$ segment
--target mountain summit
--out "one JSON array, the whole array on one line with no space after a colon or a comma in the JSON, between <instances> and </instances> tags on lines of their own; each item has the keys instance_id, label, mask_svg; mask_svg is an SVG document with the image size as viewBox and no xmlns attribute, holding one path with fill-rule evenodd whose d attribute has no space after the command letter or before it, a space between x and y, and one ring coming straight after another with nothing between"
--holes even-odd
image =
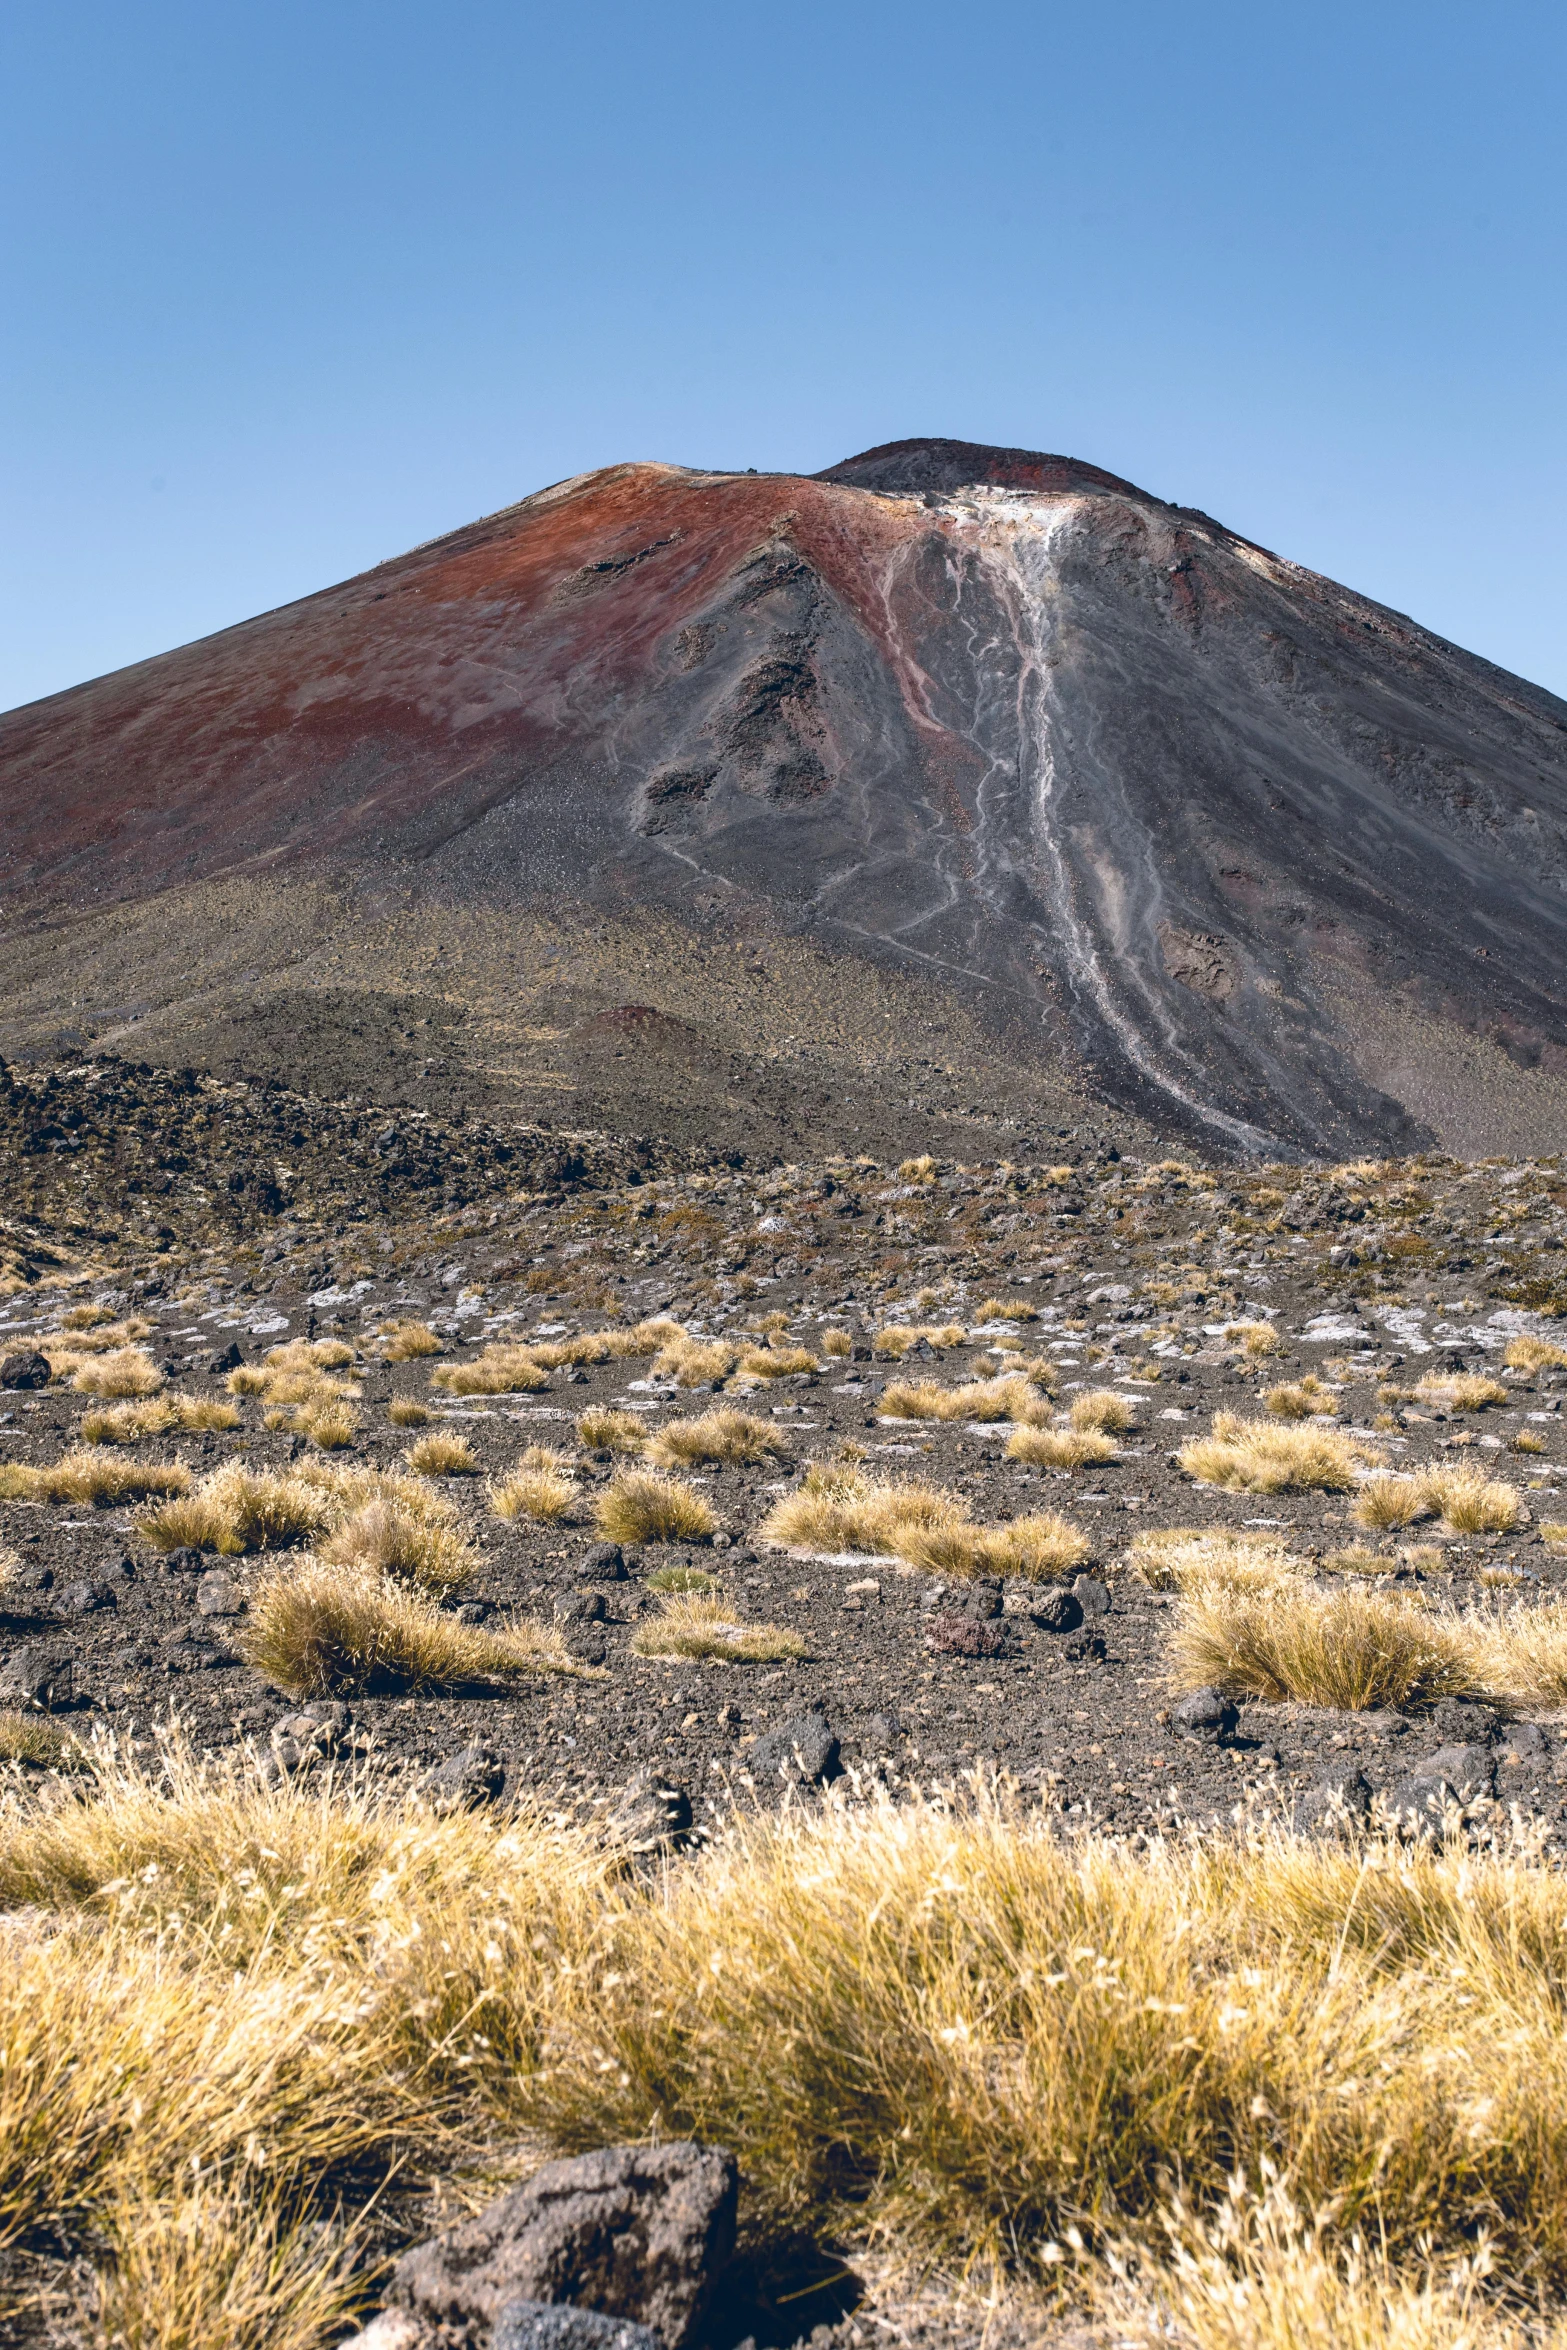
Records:
<instances>
[{"instance_id":1,"label":"mountain summit","mask_svg":"<svg viewBox=\"0 0 1567 2350\"><path fill-rule=\"evenodd\" d=\"M812 478L622 464L560 484L344 585L0 719L7 923L0 1051L97 1050L275 1074L387 1098L516 1105L544 1116L778 1148L936 1144L1016 1155L1095 1118L1212 1152L1343 1156L1437 1142L1469 1154L1567 1145L1567 705L1191 511L1071 458L920 439L878 447Z\"/></svg>"}]
</instances>

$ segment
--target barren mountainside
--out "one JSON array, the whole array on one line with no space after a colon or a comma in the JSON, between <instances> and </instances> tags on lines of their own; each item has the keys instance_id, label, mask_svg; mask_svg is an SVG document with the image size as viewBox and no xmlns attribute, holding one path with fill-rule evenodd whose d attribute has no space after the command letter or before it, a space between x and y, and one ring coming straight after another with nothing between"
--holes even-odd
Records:
<instances>
[{"instance_id":1,"label":"barren mountainside","mask_svg":"<svg viewBox=\"0 0 1567 2350\"><path fill-rule=\"evenodd\" d=\"M1542 1150L1567 1143L1567 706L1348 591L1091 466L1027 453L920 440L869 452L813 479L625 464L558 485L350 583L0 719L6 925L0 1051L17 1058L91 1048L402 1098L761 1149L925 1143L1002 1155L1097 1118L1223 1153L1347 1156L1359 1149Z\"/></svg>"}]
</instances>

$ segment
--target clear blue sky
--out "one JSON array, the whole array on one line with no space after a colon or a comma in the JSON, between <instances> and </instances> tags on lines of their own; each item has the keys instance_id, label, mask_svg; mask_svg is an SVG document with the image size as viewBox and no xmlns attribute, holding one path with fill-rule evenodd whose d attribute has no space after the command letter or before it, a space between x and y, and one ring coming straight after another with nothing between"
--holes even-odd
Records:
<instances>
[{"instance_id":1,"label":"clear blue sky","mask_svg":"<svg viewBox=\"0 0 1567 2350\"><path fill-rule=\"evenodd\" d=\"M1319 0L1295 7L1111 0L762 6L494 0L188 0L13 0L0 42L5 121L0 289L0 706L36 697L309 592L565 475L625 457L810 470L885 439L935 433L1072 452L1189 503L1567 695L1567 474L1563 360L1567 334L1567 13L1551 5Z\"/></svg>"}]
</instances>

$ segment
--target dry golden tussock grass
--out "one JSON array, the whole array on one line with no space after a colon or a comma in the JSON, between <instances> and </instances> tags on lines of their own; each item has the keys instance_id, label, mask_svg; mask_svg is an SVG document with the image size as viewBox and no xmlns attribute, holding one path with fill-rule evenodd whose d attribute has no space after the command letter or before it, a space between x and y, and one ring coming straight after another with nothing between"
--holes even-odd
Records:
<instances>
[{"instance_id":1,"label":"dry golden tussock grass","mask_svg":"<svg viewBox=\"0 0 1567 2350\"><path fill-rule=\"evenodd\" d=\"M717 1529L717 1517L704 1497L680 1479L635 1469L620 1472L597 1499L594 1518L600 1533L608 1539L633 1544L664 1541L704 1541Z\"/></svg>"},{"instance_id":2,"label":"dry golden tussock grass","mask_svg":"<svg viewBox=\"0 0 1567 2350\"><path fill-rule=\"evenodd\" d=\"M359 1426L357 1415L347 1406L339 1403L312 1403L287 1406L272 1406L263 1413L264 1424L271 1430L286 1430L303 1437L320 1451L346 1450L354 1442Z\"/></svg>"},{"instance_id":3,"label":"dry golden tussock grass","mask_svg":"<svg viewBox=\"0 0 1567 2350\"><path fill-rule=\"evenodd\" d=\"M918 1482L896 1484L875 1482L853 1467L812 1464L797 1490L778 1501L759 1530L761 1539L789 1548L882 1555L895 1554L899 1537L911 1530L961 1522L963 1512L951 1495Z\"/></svg>"},{"instance_id":4,"label":"dry golden tussock grass","mask_svg":"<svg viewBox=\"0 0 1567 2350\"><path fill-rule=\"evenodd\" d=\"M452 2169L520 2139L565 2149L688 2133L736 2151L756 2231L881 2240L919 2265L1047 2262L1080 2243L1079 2281L1115 2301L1129 2341L1149 2307L1194 2350L1523 2350L1504 2309L1475 2296L1485 2262L1551 2307L1567 2281L1567 2061L1556 1981L1567 1924L1567 1878L1524 1857L1389 1847L1376 1856L1260 1831L1136 1851L1104 1839L1072 1841L982 1795L960 1811L889 1802L742 1817L677 1871L636 1874L588 1831L525 1812L505 1825L396 1802L351 1779L275 1788L177 1756L146 1775L107 1762L88 1802L15 1812L0 1843L0 1900L12 1913L0 2015L0 2241L85 2250L126 2340L222 2350L324 2350L348 2320L336 2287L347 2232L393 2175Z\"/></svg>"},{"instance_id":5,"label":"dry golden tussock grass","mask_svg":"<svg viewBox=\"0 0 1567 2350\"><path fill-rule=\"evenodd\" d=\"M823 1333L821 1341L823 1353L829 1357L846 1358L852 1355L853 1339L848 1331L832 1329Z\"/></svg>"},{"instance_id":6,"label":"dry golden tussock grass","mask_svg":"<svg viewBox=\"0 0 1567 2350\"><path fill-rule=\"evenodd\" d=\"M876 1332L872 1341L874 1353L899 1359L917 1342L923 1338L935 1351L947 1351L968 1344L968 1331L960 1324L914 1326L890 1325Z\"/></svg>"},{"instance_id":7,"label":"dry golden tussock grass","mask_svg":"<svg viewBox=\"0 0 1567 2350\"><path fill-rule=\"evenodd\" d=\"M1062 1469L1073 1469L1114 1458L1118 1449L1113 1437L1093 1428L1020 1426L1013 1429L1005 1447L1005 1458L1016 1463Z\"/></svg>"},{"instance_id":8,"label":"dry golden tussock grass","mask_svg":"<svg viewBox=\"0 0 1567 2350\"><path fill-rule=\"evenodd\" d=\"M542 1524L555 1523L566 1517L577 1497L577 1489L567 1461L543 1447L529 1447L511 1475L488 1486L488 1496L493 1513L509 1524L524 1520Z\"/></svg>"},{"instance_id":9,"label":"dry golden tussock grass","mask_svg":"<svg viewBox=\"0 0 1567 2350\"><path fill-rule=\"evenodd\" d=\"M1249 1359L1261 1361L1280 1351L1283 1342L1272 1325L1264 1321L1230 1323L1224 1327L1223 1336L1228 1343L1238 1345Z\"/></svg>"},{"instance_id":10,"label":"dry golden tussock grass","mask_svg":"<svg viewBox=\"0 0 1567 2350\"><path fill-rule=\"evenodd\" d=\"M690 1388L714 1385L728 1376L738 1359L738 1349L726 1341L702 1341L689 1338L683 1332L659 1351L652 1366L655 1375L674 1380L677 1385Z\"/></svg>"},{"instance_id":11,"label":"dry golden tussock grass","mask_svg":"<svg viewBox=\"0 0 1567 2350\"><path fill-rule=\"evenodd\" d=\"M1423 1479L1392 1473L1379 1473L1369 1477L1362 1483L1351 1512L1355 1523L1372 1530L1401 1528L1432 1512Z\"/></svg>"},{"instance_id":12,"label":"dry golden tussock grass","mask_svg":"<svg viewBox=\"0 0 1567 2350\"><path fill-rule=\"evenodd\" d=\"M1363 1544L1352 1544L1325 1554L1322 1561L1323 1570L1330 1573L1362 1575L1378 1575L1397 1572L1403 1562L1397 1554L1375 1550Z\"/></svg>"},{"instance_id":13,"label":"dry golden tussock grass","mask_svg":"<svg viewBox=\"0 0 1567 2350\"><path fill-rule=\"evenodd\" d=\"M1338 1411L1337 1395L1314 1374L1308 1374L1299 1381L1281 1383L1265 1390L1262 1399L1267 1411L1276 1418L1298 1422L1311 1417L1333 1417Z\"/></svg>"},{"instance_id":14,"label":"dry golden tussock grass","mask_svg":"<svg viewBox=\"0 0 1567 2350\"><path fill-rule=\"evenodd\" d=\"M329 1565L361 1568L441 1597L459 1588L480 1563L479 1555L450 1524L429 1515L418 1515L395 1500L378 1495L343 1517L318 1545L318 1556Z\"/></svg>"},{"instance_id":15,"label":"dry golden tussock grass","mask_svg":"<svg viewBox=\"0 0 1567 2350\"><path fill-rule=\"evenodd\" d=\"M1425 1472L1416 1479L1424 1504L1437 1514L1449 1531L1462 1534L1509 1532L1520 1522L1523 1505L1517 1490L1504 1482L1488 1480L1480 1471L1460 1469Z\"/></svg>"},{"instance_id":16,"label":"dry golden tussock grass","mask_svg":"<svg viewBox=\"0 0 1567 2350\"><path fill-rule=\"evenodd\" d=\"M1025 1515L993 1529L960 1522L901 1532L896 1543L897 1553L912 1565L942 1576L1015 1576L1030 1580L1055 1580L1079 1568L1090 1555L1091 1545L1081 1531L1053 1512Z\"/></svg>"},{"instance_id":17,"label":"dry golden tussock grass","mask_svg":"<svg viewBox=\"0 0 1567 2350\"><path fill-rule=\"evenodd\" d=\"M1503 1359L1505 1366L1534 1373L1546 1368L1567 1368L1567 1349L1556 1343L1531 1334L1524 1334L1511 1339L1504 1352Z\"/></svg>"},{"instance_id":18,"label":"dry golden tussock grass","mask_svg":"<svg viewBox=\"0 0 1567 2350\"><path fill-rule=\"evenodd\" d=\"M77 1445L50 1465L7 1464L0 1467L0 1497L55 1503L106 1505L139 1501L153 1495L181 1495L192 1483L191 1472L182 1462L147 1463L124 1460L111 1449Z\"/></svg>"},{"instance_id":19,"label":"dry golden tussock grass","mask_svg":"<svg viewBox=\"0 0 1567 2350\"><path fill-rule=\"evenodd\" d=\"M974 1421L985 1423L1011 1420L1026 1424L1041 1424L1050 1418L1050 1407L1042 1402L1030 1381L1022 1375L1009 1373L989 1380L971 1381L950 1389L933 1382L889 1381L880 1401L879 1416L887 1420L912 1419L949 1422Z\"/></svg>"},{"instance_id":20,"label":"dry golden tussock grass","mask_svg":"<svg viewBox=\"0 0 1567 2350\"><path fill-rule=\"evenodd\" d=\"M1087 1392L1074 1399L1068 1414L1072 1426L1077 1429L1119 1433L1127 1432L1136 1425L1136 1409L1134 1401L1112 1390L1102 1389Z\"/></svg>"},{"instance_id":21,"label":"dry golden tussock grass","mask_svg":"<svg viewBox=\"0 0 1567 2350\"><path fill-rule=\"evenodd\" d=\"M1180 1468L1197 1482L1237 1490L1268 1492L1295 1490L1347 1491L1355 1484L1357 1469L1382 1457L1360 1439L1319 1427L1242 1419L1226 1411L1213 1414L1211 1435L1185 1444L1177 1455Z\"/></svg>"},{"instance_id":22,"label":"dry golden tussock grass","mask_svg":"<svg viewBox=\"0 0 1567 2350\"><path fill-rule=\"evenodd\" d=\"M548 1388L550 1375L531 1350L514 1344L491 1343L469 1362L439 1364L431 1374L432 1386L454 1396L536 1392Z\"/></svg>"},{"instance_id":23,"label":"dry golden tussock grass","mask_svg":"<svg viewBox=\"0 0 1567 2350\"><path fill-rule=\"evenodd\" d=\"M418 1476L439 1477L478 1476L481 1472L481 1465L467 1438L445 1430L437 1430L418 1438L407 1450L405 1457L411 1470Z\"/></svg>"},{"instance_id":24,"label":"dry golden tussock grass","mask_svg":"<svg viewBox=\"0 0 1567 2350\"><path fill-rule=\"evenodd\" d=\"M576 1424L576 1432L580 1443L589 1451L638 1455L646 1449L649 1434L637 1414L610 1407L594 1406L581 1413Z\"/></svg>"},{"instance_id":25,"label":"dry golden tussock grass","mask_svg":"<svg viewBox=\"0 0 1567 2350\"><path fill-rule=\"evenodd\" d=\"M981 1301L975 1310L974 1319L976 1325L986 1325L997 1322L1029 1322L1039 1319L1038 1309L1028 1301L1016 1299L1008 1300L993 1295Z\"/></svg>"},{"instance_id":26,"label":"dry golden tussock grass","mask_svg":"<svg viewBox=\"0 0 1567 2350\"><path fill-rule=\"evenodd\" d=\"M83 1441L91 1445L117 1444L128 1445L170 1433L222 1432L236 1429L241 1423L241 1414L233 1405L210 1399L173 1395L162 1395L142 1400L130 1400L97 1407L83 1413L78 1430Z\"/></svg>"},{"instance_id":27,"label":"dry golden tussock grass","mask_svg":"<svg viewBox=\"0 0 1567 2350\"><path fill-rule=\"evenodd\" d=\"M128 1345L75 1363L69 1370L70 1384L76 1391L105 1398L133 1398L154 1395L163 1384L163 1375L150 1356L140 1346Z\"/></svg>"},{"instance_id":28,"label":"dry golden tussock grass","mask_svg":"<svg viewBox=\"0 0 1567 2350\"><path fill-rule=\"evenodd\" d=\"M771 1623L741 1623L725 1600L709 1592L672 1592L665 1598L659 1614L636 1628L630 1645L637 1654L651 1657L708 1658L732 1662L771 1662L802 1657L808 1652L803 1638L791 1629Z\"/></svg>"},{"instance_id":29,"label":"dry golden tussock grass","mask_svg":"<svg viewBox=\"0 0 1567 2350\"><path fill-rule=\"evenodd\" d=\"M1509 1449L1517 1453L1533 1455L1543 1454L1547 1448L1543 1439L1535 1430L1523 1429L1515 1433L1509 1440Z\"/></svg>"},{"instance_id":30,"label":"dry golden tussock grass","mask_svg":"<svg viewBox=\"0 0 1567 2350\"><path fill-rule=\"evenodd\" d=\"M555 1632L527 1621L502 1634L467 1625L441 1612L416 1589L358 1566L310 1558L274 1571L256 1591L239 1645L246 1660L286 1693L297 1698L404 1693L451 1693L503 1685L528 1674L580 1672Z\"/></svg>"},{"instance_id":31,"label":"dry golden tussock grass","mask_svg":"<svg viewBox=\"0 0 1567 2350\"><path fill-rule=\"evenodd\" d=\"M1124 1562L1146 1585L1157 1590L1187 1590L1209 1581L1244 1590L1270 1590L1278 1580L1305 1572L1304 1564L1277 1535L1261 1531L1179 1527L1146 1529L1133 1539Z\"/></svg>"},{"instance_id":32,"label":"dry golden tussock grass","mask_svg":"<svg viewBox=\"0 0 1567 2350\"><path fill-rule=\"evenodd\" d=\"M1317 1590L1304 1581L1277 1580L1264 1590L1245 1590L1214 1580L1188 1586L1173 1636L1172 1657L1176 1678L1187 1687L1215 1685L1234 1694L1273 1702L1287 1699L1346 1710L1426 1704L1444 1696L1479 1695L1485 1688L1484 1672L1469 1634L1457 1619L1443 1617L1407 1599L1353 1589Z\"/></svg>"},{"instance_id":33,"label":"dry golden tussock grass","mask_svg":"<svg viewBox=\"0 0 1567 2350\"><path fill-rule=\"evenodd\" d=\"M1415 1394L1419 1400L1449 1413L1473 1411L1508 1402L1509 1390L1501 1382L1485 1374L1443 1374L1429 1373L1416 1383Z\"/></svg>"},{"instance_id":34,"label":"dry golden tussock grass","mask_svg":"<svg viewBox=\"0 0 1567 2350\"><path fill-rule=\"evenodd\" d=\"M666 1423L648 1447L647 1458L661 1468L693 1467L705 1464L728 1465L761 1462L786 1456L789 1448L786 1436L772 1423L733 1408L719 1408L692 1420L677 1420Z\"/></svg>"},{"instance_id":35,"label":"dry golden tussock grass","mask_svg":"<svg viewBox=\"0 0 1567 2350\"><path fill-rule=\"evenodd\" d=\"M401 1320L381 1324L378 1334L381 1354L386 1362L403 1362L437 1355L442 1352L442 1340L428 1325L414 1320Z\"/></svg>"},{"instance_id":36,"label":"dry golden tussock grass","mask_svg":"<svg viewBox=\"0 0 1567 2350\"><path fill-rule=\"evenodd\" d=\"M31 1713L6 1710L0 1712L0 1764L20 1764L57 1771L81 1771L88 1766L87 1750L47 1717Z\"/></svg>"},{"instance_id":37,"label":"dry golden tussock grass","mask_svg":"<svg viewBox=\"0 0 1567 2350\"><path fill-rule=\"evenodd\" d=\"M818 1370L822 1367L807 1348L776 1339L765 1345L746 1344L740 1348L730 1384L734 1388L742 1391L757 1384Z\"/></svg>"},{"instance_id":38,"label":"dry golden tussock grass","mask_svg":"<svg viewBox=\"0 0 1567 2350\"><path fill-rule=\"evenodd\" d=\"M176 1496L142 1518L137 1529L161 1552L190 1547L233 1557L252 1551L294 1548L312 1539L336 1515L329 1496L297 1475L255 1471L238 1462L226 1464L193 1492L188 1470Z\"/></svg>"},{"instance_id":39,"label":"dry golden tussock grass","mask_svg":"<svg viewBox=\"0 0 1567 2350\"><path fill-rule=\"evenodd\" d=\"M397 1427L422 1427L429 1423L431 1416L429 1409L415 1398L395 1397L388 1403L387 1416L390 1425Z\"/></svg>"}]
</instances>

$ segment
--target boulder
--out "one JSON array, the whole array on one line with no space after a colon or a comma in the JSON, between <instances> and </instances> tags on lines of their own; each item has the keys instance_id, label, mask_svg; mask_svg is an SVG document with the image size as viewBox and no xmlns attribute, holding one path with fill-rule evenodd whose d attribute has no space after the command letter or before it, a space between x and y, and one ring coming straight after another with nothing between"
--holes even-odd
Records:
<instances>
[{"instance_id":1,"label":"boulder","mask_svg":"<svg viewBox=\"0 0 1567 2350\"><path fill-rule=\"evenodd\" d=\"M201 1614L208 1617L227 1618L239 1616L245 1612L246 1603L231 1579L220 1571L209 1571L202 1575L196 1591L196 1607Z\"/></svg>"},{"instance_id":2,"label":"boulder","mask_svg":"<svg viewBox=\"0 0 1567 2350\"><path fill-rule=\"evenodd\" d=\"M1329 1837L1334 1835L1349 1836L1368 1823L1373 1791L1362 1773L1355 1771L1326 1778L1309 1790L1295 1806L1295 1824L1303 1832Z\"/></svg>"},{"instance_id":3,"label":"boulder","mask_svg":"<svg viewBox=\"0 0 1567 2350\"><path fill-rule=\"evenodd\" d=\"M819 1703L757 1739L747 1760L756 1781L781 1780L794 1783L822 1784L839 1775L839 1743Z\"/></svg>"},{"instance_id":4,"label":"boulder","mask_svg":"<svg viewBox=\"0 0 1567 2350\"><path fill-rule=\"evenodd\" d=\"M1072 1588L1085 1619L1106 1616L1111 1612L1112 1598L1110 1589L1102 1580L1079 1572Z\"/></svg>"},{"instance_id":5,"label":"boulder","mask_svg":"<svg viewBox=\"0 0 1567 2350\"><path fill-rule=\"evenodd\" d=\"M444 1814L475 1810L497 1800L505 1790L505 1770L487 1746L474 1744L433 1767L422 1779L420 1791L433 1808Z\"/></svg>"},{"instance_id":6,"label":"boulder","mask_svg":"<svg viewBox=\"0 0 1567 2350\"><path fill-rule=\"evenodd\" d=\"M629 1854L644 1855L677 1848L686 1841L693 1822L693 1807L688 1790L653 1770L643 1770L629 1779L604 1822L607 1837Z\"/></svg>"},{"instance_id":7,"label":"boulder","mask_svg":"<svg viewBox=\"0 0 1567 2350\"><path fill-rule=\"evenodd\" d=\"M514 2303L565 2303L656 2331L666 2350L682 2350L734 2245L737 2169L728 2152L685 2141L651 2147L617 2147L550 2164L474 2218L404 2255L394 2271L393 2301L438 2324L495 2326ZM593 2350L610 2350L600 2335Z\"/></svg>"},{"instance_id":8,"label":"boulder","mask_svg":"<svg viewBox=\"0 0 1567 2350\"><path fill-rule=\"evenodd\" d=\"M118 1603L116 1592L110 1583L100 1578L88 1578L74 1581L65 1588L61 1595L61 1604L68 1613L83 1615L116 1609Z\"/></svg>"},{"instance_id":9,"label":"boulder","mask_svg":"<svg viewBox=\"0 0 1567 2350\"><path fill-rule=\"evenodd\" d=\"M41 1389L47 1386L51 1375L48 1360L42 1353L32 1350L17 1350L0 1359L0 1389L21 1391Z\"/></svg>"},{"instance_id":10,"label":"boulder","mask_svg":"<svg viewBox=\"0 0 1567 2350\"><path fill-rule=\"evenodd\" d=\"M1009 1647L1009 1632L1004 1622L983 1620L972 1615L942 1610L929 1618L927 1644L932 1653L976 1660L997 1657Z\"/></svg>"},{"instance_id":11,"label":"boulder","mask_svg":"<svg viewBox=\"0 0 1567 2350\"><path fill-rule=\"evenodd\" d=\"M606 1582L625 1580L627 1571L621 1546L613 1542L599 1542L590 1546L578 1563L575 1571L580 1580L592 1582Z\"/></svg>"},{"instance_id":12,"label":"boulder","mask_svg":"<svg viewBox=\"0 0 1567 2350\"><path fill-rule=\"evenodd\" d=\"M1192 1742L1210 1744L1224 1743L1234 1735L1239 1719L1238 1708L1221 1690L1208 1686L1189 1692L1171 1708L1170 1727L1176 1735Z\"/></svg>"},{"instance_id":13,"label":"boulder","mask_svg":"<svg viewBox=\"0 0 1567 2350\"><path fill-rule=\"evenodd\" d=\"M37 1646L25 1646L13 1652L0 1676L0 1695L49 1711L70 1707L75 1696L73 1659L59 1651Z\"/></svg>"},{"instance_id":14,"label":"boulder","mask_svg":"<svg viewBox=\"0 0 1567 2350\"><path fill-rule=\"evenodd\" d=\"M662 2350L659 2336L651 2329L633 2321L570 2305L519 2299L504 2306L493 2329L492 2350Z\"/></svg>"},{"instance_id":15,"label":"boulder","mask_svg":"<svg viewBox=\"0 0 1567 2350\"><path fill-rule=\"evenodd\" d=\"M1076 1630L1083 1624L1085 1611L1076 1594L1063 1588L1044 1587L1031 1602L1029 1610L1031 1619L1038 1628L1054 1633L1068 1633Z\"/></svg>"}]
</instances>

